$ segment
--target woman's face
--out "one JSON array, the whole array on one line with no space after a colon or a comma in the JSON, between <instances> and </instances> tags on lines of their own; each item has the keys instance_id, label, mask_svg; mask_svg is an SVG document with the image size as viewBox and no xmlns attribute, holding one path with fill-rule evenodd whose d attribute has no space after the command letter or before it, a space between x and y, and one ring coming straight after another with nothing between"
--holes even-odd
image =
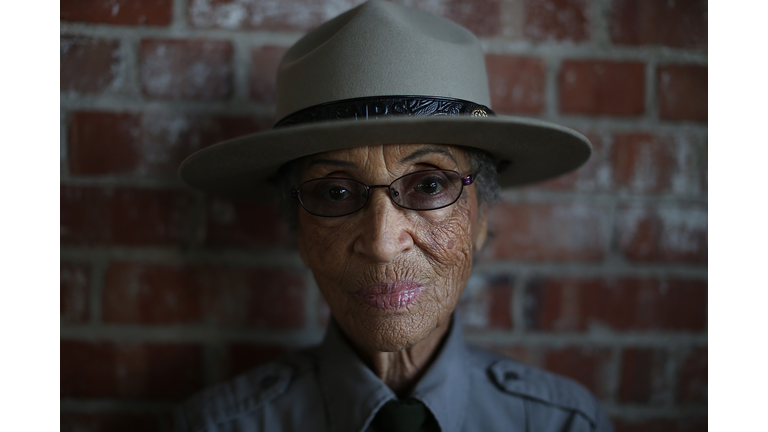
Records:
<instances>
[{"instance_id":1,"label":"woman's face","mask_svg":"<svg viewBox=\"0 0 768 432\"><path fill-rule=\"evenodd\" d=\"M348 337L360 348L381 351L397 351L415 345L448 320L470 275L473 249L480 247L486 232L485 219L479 210L475 185L466 186L457 202L445 208L427 211L413 211L396 206L389 197L386 188L373 188L365 208L343 217L317 217L299 207L298 242L302 260L311 268L316 281L336 320ZM457 171L463 176L470 174L470 167L463 151L458 147L418 144L373 146L327 152L307 157L302 174L302 181L326 177L341 177L353 179L369 185L385 185L406 174L419 171L441 169Z\"/></svg>"}]
</instances>

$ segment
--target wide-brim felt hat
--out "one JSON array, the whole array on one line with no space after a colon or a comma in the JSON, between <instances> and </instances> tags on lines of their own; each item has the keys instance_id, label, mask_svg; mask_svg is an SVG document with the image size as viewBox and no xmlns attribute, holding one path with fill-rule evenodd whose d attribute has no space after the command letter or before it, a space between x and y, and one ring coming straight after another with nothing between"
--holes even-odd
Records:
<instances>
[{"instance_id":1,"label":"wide-brim felt hat","mask_svg":"<svg viewBox=\"0 0 768 432\"><path fill-rule=\"evenodd\" d=\"M393 144L439 144L471 147L488 151L499 162L498 182L503 187L519 186L549 179L576 169L590 157L592 149L587 138L568 128L535 119L495 115L492 111L482 48L473 33L450 21L416 9L378 0L372 0L342 14L307 34L288 50L278 67L276 116L279 120L272 130L244 136L210 146L189 156L178 169L181 179L190 186L217 195L235 198L259 200L271 197L265 183L285 162L321 152L370 145Z\"/></svg>"}]
</instances>

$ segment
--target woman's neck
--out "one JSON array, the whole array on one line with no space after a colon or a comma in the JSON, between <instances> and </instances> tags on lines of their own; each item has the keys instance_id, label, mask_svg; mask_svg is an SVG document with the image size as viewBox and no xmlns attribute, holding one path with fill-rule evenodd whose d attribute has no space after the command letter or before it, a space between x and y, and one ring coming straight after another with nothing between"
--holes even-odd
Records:
<instances>
[{"instance_id":1,"label":"woman's neck","mask_svg":"<svg viewBox=\"0 0 768 432\"><path fill-rule=\"evenodd\" d=\"M436 328L424 339L415 345L396 352L384 352L372 350L357 350L368 367L389 387L401 398L406 397L422 376L437 354L451 324L450 319L442 325Z\"/></svg>"}]
</instances>

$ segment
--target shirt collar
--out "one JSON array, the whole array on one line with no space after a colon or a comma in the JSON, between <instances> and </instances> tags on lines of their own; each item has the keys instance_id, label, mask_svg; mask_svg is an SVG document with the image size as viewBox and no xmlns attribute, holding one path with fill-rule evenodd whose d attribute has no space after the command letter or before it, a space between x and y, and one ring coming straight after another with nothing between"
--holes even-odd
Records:
<instances>
[{"instance_id":1,"label":"shirt collar","mask_svg":"<svg viewBox=\"0 0 768 432\"><path fill-rule=\"evenodd\" d=\"M380 407L390 400L396 398L395 393L388 387L363 363L350 345L335 321L331 319L325 338L320 348L318 377L328 410L330 431L365 431ZM431 410L443 432L454 432L460 429L464 418L469 388L469 379L466 373L467 354L459 321L454 313L448 334L438 355L414 389L411 396L420 400Z\"/></svg>"}]
</instances>

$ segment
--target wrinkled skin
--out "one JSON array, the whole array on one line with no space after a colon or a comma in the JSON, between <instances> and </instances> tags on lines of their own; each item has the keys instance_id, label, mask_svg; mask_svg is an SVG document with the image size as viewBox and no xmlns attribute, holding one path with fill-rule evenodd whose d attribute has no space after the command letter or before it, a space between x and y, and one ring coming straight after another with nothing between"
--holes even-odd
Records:
<instances>
[{"instance_id":1,"label":"wrinkled skin","mask_svg":"<svg viewBox=\"0 0 768 432\"><path fill-rule=\"evenodd\" d=\"M395 391L402 391L412 386L429 363L448 327L449 319L470 276L473 250L481 247L486 235L485 212L479 210L475 185L467 186L456 203L442 209L427 211L407 210L394 205L384 188L374 190L365 208L348 216L327 218L314 216L299 207L298 242L301 257L313 272L316 282L340 327L370 367ZM470 174L470 167L460 147L415 144L372 146L328 152L307 157L301 181L324 177L348 177L370 185L388 184L404 174L436 168L454 170L463 175ZM425 287L416 300L401 310L383 310L362 302L354 293L362 287L383 283L391 283L397 280L415 281ZM420 149L421 155L402 161Z\"/></svg>"}]
</instances>

